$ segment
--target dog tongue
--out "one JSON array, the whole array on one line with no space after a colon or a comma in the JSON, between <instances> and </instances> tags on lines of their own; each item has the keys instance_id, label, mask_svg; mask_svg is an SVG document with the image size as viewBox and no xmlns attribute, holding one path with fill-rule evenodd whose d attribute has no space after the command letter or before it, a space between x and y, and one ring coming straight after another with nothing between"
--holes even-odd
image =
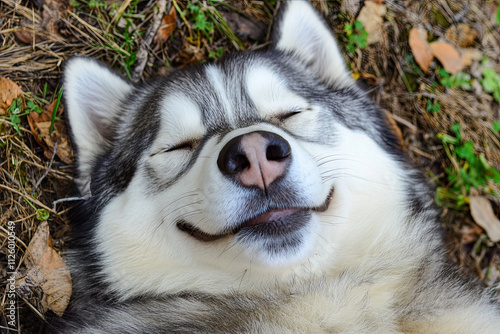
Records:
<instances>
[{"instance_id":1,"label":"dog tongue","mask_svg":"<svg viewBox=\"0 0 500 334\"><path fill-rule=\"evenodd\" d=\"M267 223L273 221L277 221L281 219L299 211L299 209L293 208L290 208L286 209L277 209L266 212L246 222L241 226L244 227L248 227Z\"/></svg>"}]
</instances>

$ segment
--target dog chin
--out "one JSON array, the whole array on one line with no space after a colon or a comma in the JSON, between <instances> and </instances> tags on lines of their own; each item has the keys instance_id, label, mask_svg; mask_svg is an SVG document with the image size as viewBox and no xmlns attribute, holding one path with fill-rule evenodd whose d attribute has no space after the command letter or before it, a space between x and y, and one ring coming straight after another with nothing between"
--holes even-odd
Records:
<instances>
[{"instance_id":1,"label":"dog chin","mask_svg":"<svg viewBox=\"0 0 500 334\"><path fill-rule=\"evenodd\" d=\"M244 228L234 235L236 242L243 250L242 254L254 265L260 264L267 269L283 269L300 264L307 260L312 253L316 242L315 237L317 233L315 226L318 224L314 214L308 211L300 211L292 216L293 221L277 221L270 223L264 228L260 225L253 227ZM287 229L283 229L282 224L289 226Z\"/></svg>"}]
</instances>

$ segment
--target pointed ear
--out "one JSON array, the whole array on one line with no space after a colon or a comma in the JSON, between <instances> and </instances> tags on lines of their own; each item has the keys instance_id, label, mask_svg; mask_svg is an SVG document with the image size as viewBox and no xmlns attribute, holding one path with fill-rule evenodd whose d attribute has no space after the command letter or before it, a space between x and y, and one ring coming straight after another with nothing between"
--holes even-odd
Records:
<instances>
[{"instance_id":1,"label":"pointed ear","mask_svg":"<svg viewBox=\"0 0 500 334\"><path fill-rule=\"evenodd\" d=\"M64 67L64 75L63 79L66 114L69 120L71 131L73 135L73 141L76 146L79 177L77 181L82 192L87 192L92 168L96 158L110 148L116 135L116 123L124 98L132 91L132 85L104 65L92 59L81 57L76 57L69 60Z\"/></svg>"},{"instance_id":2,"label":"pointed ear","mask_svg":"<svg viewBox=\"0 0 500 334\"><path fill-rule=\"evenodd\" d=\"M319 76L328 83L342 88L354 85L354 81L345 64L343 56L340 51L333 34L321 16L316 11L308 1L303 0L285 1L275 28L273 44L275 48L282 51L291 53L300 61L307 65Z\"/></svg>"}]
</instances>

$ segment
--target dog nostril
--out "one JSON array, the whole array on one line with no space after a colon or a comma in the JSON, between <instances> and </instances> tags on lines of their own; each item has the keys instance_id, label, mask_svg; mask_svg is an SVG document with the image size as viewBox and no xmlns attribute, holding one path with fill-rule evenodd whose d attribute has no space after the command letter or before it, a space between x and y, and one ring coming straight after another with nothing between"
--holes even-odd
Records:
<instances>
[{"instance_id":1,"label":"dog nostril","mask_svg":"<svg viewBox=\"0 0 500 334\"><path fill-rule=\"evenodd\" d=\"M275 140L275 142L270 144L267 148L266 151L266 157L268 161L278 161L282 160L290 155L291 151L291 149L288 143L284 139L282 140Z\"/></svg>"},{"instance_id":2,"label":"dog nostril","mask_svg":"<svg viewBox=\"0 0 500 334\"><path fill-rule=\"evenodd\" d=\"M245 169L250 166L250 164L246 156L242 154L237 154L233 156L228 156L228 159L226 159L224 169L227 174L235 174Z\"/></svg>"}]
</instances>

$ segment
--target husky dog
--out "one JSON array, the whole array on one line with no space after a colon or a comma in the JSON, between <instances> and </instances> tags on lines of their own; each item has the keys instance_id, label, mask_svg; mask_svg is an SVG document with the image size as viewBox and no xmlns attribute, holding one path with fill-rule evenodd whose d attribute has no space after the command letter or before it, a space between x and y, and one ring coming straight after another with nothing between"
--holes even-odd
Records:
<instances>
[{"instance_id":1,"label":"husky dog","mask_svg":"<svg viewBox=\"0 0 500 334\"><path fill-rule=\"evenodd\" d=\"M330 29L307 1L286 2L277 21L272 47L266 52L243 52L230 55L219 61L177 71L166 77L144 85L133 85L95 60L75 57L66 64L64 78L67 111L76 147L80 190L89 196L74 216L75 242L68 259L75 285L73 300L58 329L64 333L500 333L500 312L498 306L478 284L460 276L459 269L447 260L438 217L430 191L423 177L405 161L396 135L389 130L387 118L354 83Z\"/></svg>"}]
</instances>

